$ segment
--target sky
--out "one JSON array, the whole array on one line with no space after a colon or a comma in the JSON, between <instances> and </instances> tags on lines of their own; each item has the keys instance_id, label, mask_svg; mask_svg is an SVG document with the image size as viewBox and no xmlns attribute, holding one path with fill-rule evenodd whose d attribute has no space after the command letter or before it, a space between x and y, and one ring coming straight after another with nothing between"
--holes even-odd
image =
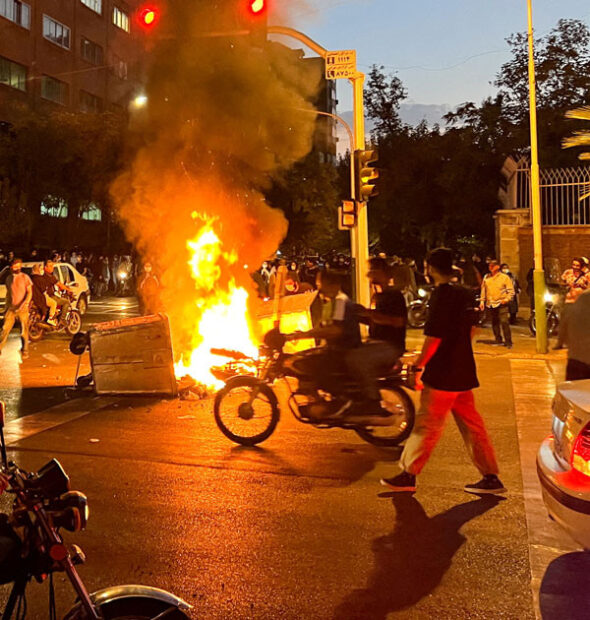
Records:
<instances>
[{"instance_id":1,"label":"sky","mask_svg":"<svg viewBox=\"0 0 590 620\"><path fill-rule=\"evenodd\" d=\"M503 63L511 58L505 39L512 33L527 30L527 1L521 0L306 0L307 6L293 8L291 26L304 32L328 50L357 49L358 70L367 73L372 64L384 65L387 72L394 73L401 79L408 92L408 103L456 106L467 101L479 103L486 97L495 93L492 83L497 72ZM551 31L560 18L576 18L590 24L590 2L586 0L533 0L533 18L536 37ZM351 88L347 80L338 80L339 113L352 109Z\"/></svg>"}]
</instances>

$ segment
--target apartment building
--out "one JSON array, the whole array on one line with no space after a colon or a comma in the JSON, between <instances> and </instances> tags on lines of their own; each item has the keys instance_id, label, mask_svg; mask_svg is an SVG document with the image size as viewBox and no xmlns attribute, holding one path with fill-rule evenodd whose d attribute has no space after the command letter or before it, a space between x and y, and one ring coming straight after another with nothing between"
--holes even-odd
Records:
<instances>
[{"instance_id":1,"label":"apartment building","mask_svg":"<svg viewBox=\"0 0 590 620\"><path fill-rule=\"evenodd\" d=\"M108 111L125 111L130 99L139 91L139 62L142 46L142 35L134 19L141 2L126 2L119 0L0 0L0 120L9 120L16 103L26 103L33 109L41 112L54 106L61 106L73 111L93 112Z\"/></svg>"}]
</instances>

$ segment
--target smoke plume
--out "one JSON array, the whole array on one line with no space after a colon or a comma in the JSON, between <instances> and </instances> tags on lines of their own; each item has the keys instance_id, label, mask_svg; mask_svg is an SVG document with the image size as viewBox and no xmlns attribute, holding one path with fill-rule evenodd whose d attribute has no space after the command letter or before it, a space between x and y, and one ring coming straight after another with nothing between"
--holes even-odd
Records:
<instances>
[{"instance_id":1,"label":"smoke plume","mask_svg":"<svg viewBox=\"0 0 590 620\"><path fill-rule=\"evenodd\" d=\"M201 309L205 308L209 297L227 289L232 281L251 289L250 272L275 251L286 233L287 223L281 212L266 204L262 192L272 179L310 151L315 119L309 112L321 78L305 68L297 53L273 42L260 47L255 37L236 34L250 27L238 0L214 1L171 0L161 18L161 33L155 34L153 48L147 52L146 108L136 122L135 140L141 142L131 163L115 182L110 190L128 238L143 258L157 265L162 285L162 303L171 320L176 353L192 350L200 337L195 331ZM208 223L223 243L223 253L216 258L218 268L196 281L189 271L190 251L187 245ZM271 22L284 22L271 14Z\"/></svg>"}]
</instances>

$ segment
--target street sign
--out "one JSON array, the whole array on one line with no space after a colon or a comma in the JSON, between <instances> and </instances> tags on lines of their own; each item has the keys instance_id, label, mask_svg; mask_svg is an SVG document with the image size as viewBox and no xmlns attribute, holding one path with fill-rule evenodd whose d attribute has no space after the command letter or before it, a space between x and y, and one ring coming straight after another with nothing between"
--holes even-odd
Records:
<instances>
[{"instance_id":1,"label":"street sign","mask_svg":"<svg viewBox=\"0 0 590 620\"><path fill-rule=\"evenodd\" d=\"M342 51L328 52L325 57L325 75L326 79L330 79L351 78L355 76L357 72L356 65L356 50L340 50Z\"/></svg>"}]
</instances>

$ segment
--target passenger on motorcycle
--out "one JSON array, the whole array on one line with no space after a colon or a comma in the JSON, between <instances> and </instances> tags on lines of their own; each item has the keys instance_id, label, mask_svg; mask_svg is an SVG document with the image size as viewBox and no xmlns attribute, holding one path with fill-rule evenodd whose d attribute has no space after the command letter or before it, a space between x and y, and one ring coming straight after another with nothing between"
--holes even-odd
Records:
<instances>
[{"instance_id":1,"label":"passenger on motorcycle","mask_svg":"<svg viewBox=\"0 0 590 620\"><path fill-rule=\"evenodd\" d=\"M296 332L286 336L288 340L293 340L314 338L325 341L325 346L317 348L317 354L307 357L302 363L306 364L306 372L317 376L317 384L323 389L336 396L340 387L337 372L343 369L343 362L348 352L357 348L361 345L361 339L359 323L355 313L354 304L342 290L342 277L340 273L333 271L323 271L318 273L316 283L320 294L329 306L329 318L322 320L319 326L304 332ZM331 417L341 415L350 408L352 402L348 401L344 403L339 402L330 413Z\"/></svg>"},{"instance_id":2,"label":"passenger on motorcycle","mask_svg":"<svg viewBox=\"0 0 590 620\"><path fill-rule=\"evenodd\" d=\"M45 320L47 316L49 308L44 293L45 280L43 274L42 275L43 268L41 264L35 264L32 269L31 279L33 284L32 293L32 302L39 312L43 320Z\"/></svg>"},{"instance_id":3,"label":"passenger on motorcycle","mask_svg":"<svg viewBox=\"0 0 590 620\"><path fill-rule=\"evenodd\" d=\"M369 339L359 347L347 352L346 363L351 373L358 378L363 390L364 402L355 403L354 408L356 414L379 415L391 415L380 406L381 398L377 381L380 375L393 367L405 350L407 311L405 300L401 291L391 285L392 271L385 258L376 257L369 260L369 270L367 274L374 292L372 300L373 309L367 309L360 305L355 306L360 321L369 325Z\"/></svg>"},{"instance_id":4,"label":"passenger on motorcycle","mask_svg":"<svg viewBox=\"0 0 590 620\"><path fill-rule=\"evenodd\" d=\"M44 264L44 273L38 281L40 287L44 294L46 302L49 308L49 316L47 323L56 326L56 315L57 307L60 306L63 316L69 311L70 303L68 299L55 294L56 287L60 291L73 292L71 288L66 286L57 280L54 274L54 270L55 266L53 260L46 260Z\"/></svg>"}]
</instances>

